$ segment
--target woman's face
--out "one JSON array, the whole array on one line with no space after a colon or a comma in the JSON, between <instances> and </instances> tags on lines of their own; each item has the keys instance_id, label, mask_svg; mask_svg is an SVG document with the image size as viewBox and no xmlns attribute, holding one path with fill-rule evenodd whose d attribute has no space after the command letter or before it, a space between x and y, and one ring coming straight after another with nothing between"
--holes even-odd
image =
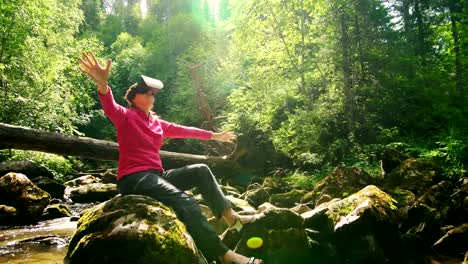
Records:
<instances>
[{"instance_id":1,"label":"woman's face","mask_svg":"<svg viewBox=\"0 0 468 264\"><path fill-rule=\"evenodd\" d=\"M135 95L135 99L133 100L133 104L142 109L148 111L152 109L154 102L155 98L154 100L155 91L153 90L151 90L146 93L138 93Z\"/></svg>"}]
</instances>

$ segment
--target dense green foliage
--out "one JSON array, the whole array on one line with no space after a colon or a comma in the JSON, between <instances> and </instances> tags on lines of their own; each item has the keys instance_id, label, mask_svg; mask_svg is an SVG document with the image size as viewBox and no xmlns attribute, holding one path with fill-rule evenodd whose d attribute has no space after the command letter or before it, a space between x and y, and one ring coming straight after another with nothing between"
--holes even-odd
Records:
<instances>
[{"instance_id":1,"label":"dense green foliage","mask_svg":"<svg viewBox=\"0 0 468 264\"><path fill-rule=\"evenodd\" d=\"M0 122L107 139L115 139L115 131L100 109L93 84L78 72L77 58L82 51L91 49L102 59L110 57L114 61L110 82L118 103L125 105L123 96L127 88L142 74L162 79L166 86L156 97L155 110L163 118L177 123L217 130L234 130L251 153L264 152L270 167L285 167L276 157L285 155L298 168L309 172L324 171L338 164L359 165L376 171L380 153L390 143L409 153L436 160L447 169L448 176L456 177L465 171L468 160L468 94L466 90L468 75L468 2L464 0L429 1L413 0L370 0L356 1L334 0L233 0L229 1L181 0L146 0L143 12L139 1L101 0L52 0L8 1L0 0L0 87L3 101L0 105ZM188 152L220 154L219 146L188 140L167 142L166 149Z\"/></svg>"}]
</instances>

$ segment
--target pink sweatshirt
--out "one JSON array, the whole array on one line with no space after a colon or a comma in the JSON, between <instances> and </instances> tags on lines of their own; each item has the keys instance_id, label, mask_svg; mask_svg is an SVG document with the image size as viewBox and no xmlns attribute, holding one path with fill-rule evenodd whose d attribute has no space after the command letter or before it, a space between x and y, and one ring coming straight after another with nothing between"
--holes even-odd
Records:
<instances>
[{"instance_id":1,"label":"pink sweatshirt","mask_svg":"<svg viewBox=\"0 0 468 264\"><path fill-rule=\"evenodd\" d=\"M117 141L119 145L119 152L118 171L117 180L121 179L125 175L136 172L151 169L164 171L159 151L163 143L163 138L192 138L204 140L210 140L213 132L197 128L179 125L150 116L146 116L145 112L138 108L125 108L115 102L111 88L108 86L108 92L105 96L98 92L98 96L106 116L110 119L117 131Z\"/></svg>"}]
</instances>

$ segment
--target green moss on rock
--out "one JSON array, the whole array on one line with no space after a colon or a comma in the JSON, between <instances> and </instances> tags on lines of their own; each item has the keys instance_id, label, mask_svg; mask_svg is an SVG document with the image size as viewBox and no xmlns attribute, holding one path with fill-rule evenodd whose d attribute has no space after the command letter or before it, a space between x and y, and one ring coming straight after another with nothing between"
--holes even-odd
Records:
<instances>
[{"instance_id":1,"label":"green moss on rock","mask_svg":"<svg viewBox=\"0 0 468 264\"><path fill-rule=\"evenodd\" d=\"M18 212L19 220L23 223L33 223L37 221L42 214L44 208L48 205L50 198L49 194L38 187L24 175L20 173L9 173L0 178L0 204L4 204L10 206L15 207Z\"/></svg>"},{"instance_id":2,"label":"green moss on rock","mask_svg":"<svg viewBox=\"0 0 468 264\"><path fill-rule=\"evenodd\" d=\"M295 205L295 203L299 203L302 198L306 193L306 192L307 191L294 189L290 191L285 193L275 194L271 195L270 199L270 203L271 203L276 206L281 207L287 207L287 208L296 206Z\"/></svg>"},{"instance_id":3,"label":"green moss on rock","mask_svg":"<svg viewBox=\"0 0 468 264\"><path fill-rule=\"evenodd\" d=\"M114 198L93 208L86 211L78 222L77 230L71 238L65 262L72 263L203 263L203 259L198 253L192 238L187 233L184 225L177 219L175 214L172 210L155 200L148 197L135 195Z\"/></svg>"}]
</instances>

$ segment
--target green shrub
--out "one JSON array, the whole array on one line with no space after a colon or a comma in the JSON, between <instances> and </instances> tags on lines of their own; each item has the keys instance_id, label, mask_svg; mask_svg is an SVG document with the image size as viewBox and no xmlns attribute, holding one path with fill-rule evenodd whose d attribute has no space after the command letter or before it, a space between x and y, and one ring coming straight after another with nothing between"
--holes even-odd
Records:
<instances>
[{"instance_id":1,"label":"green shrub","mask_svg":"<svg viewBox=\"0 0 468 264\"><path fill-rule=\"evenodd\" d=\"M4 161L7 160L23 160L28 159L33 161L44 166L53 173L54 177L57 181L62 182L72 179L78 168L82 166L81 162L75 158L71 157L65 157L58 155L47 153L34 151L14 150L9 151L4 151L0 152L0 160Z\"/></svg>"}]
</instances>

